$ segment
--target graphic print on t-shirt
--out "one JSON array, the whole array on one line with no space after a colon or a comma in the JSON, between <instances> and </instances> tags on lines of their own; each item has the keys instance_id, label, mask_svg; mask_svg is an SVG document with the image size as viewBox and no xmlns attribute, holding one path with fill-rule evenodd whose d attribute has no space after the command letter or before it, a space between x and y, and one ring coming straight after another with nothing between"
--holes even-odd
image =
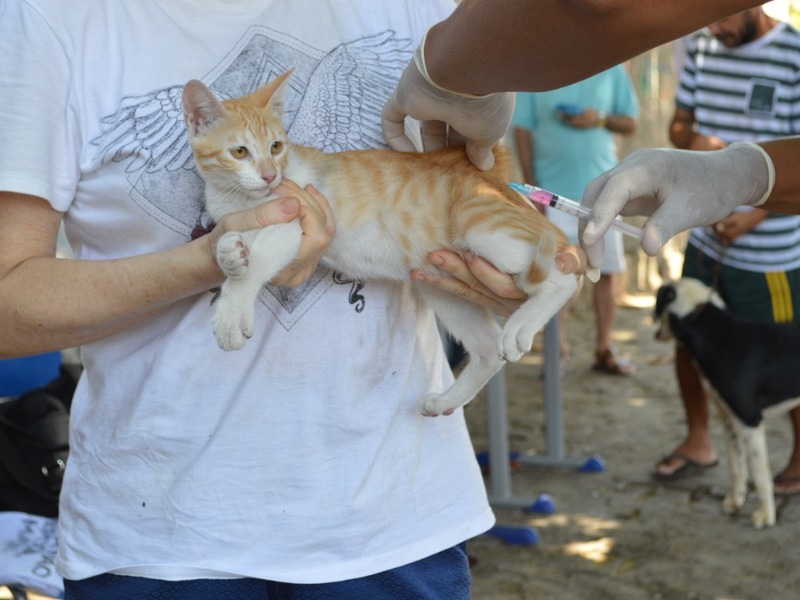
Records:
<instances>
[{"instance_id":1,"label":"graphic print on t-shirt","mask_svg":"<svg viewBox=\"0 0 800 600\"><path fill-rule=\"evenodd\" d=\"M380 113L396 82L411 57L410 40L396 38L394 32L388 31L340 45L326 53L266 27L252 27L214 70L199 78L221 99L248 94L294 66L287 93L284 124L292 142L331 151L386 147L380 124ZM196 171L183 120L181 100L184 81L171 87L123 99L117 112L102 119L104 133L91 142L105 161L125 162L131 188L131 199L153 219L190 239L201 234L210 226L210 219L203 209L202 193L203 183ZM263 287L259 298L288 330L333 283L352 285L351 302L359 313L363 308L362 283L331 276L330 270L319 268L305 285L294 288Z\"/></svg>"}]
</instances>

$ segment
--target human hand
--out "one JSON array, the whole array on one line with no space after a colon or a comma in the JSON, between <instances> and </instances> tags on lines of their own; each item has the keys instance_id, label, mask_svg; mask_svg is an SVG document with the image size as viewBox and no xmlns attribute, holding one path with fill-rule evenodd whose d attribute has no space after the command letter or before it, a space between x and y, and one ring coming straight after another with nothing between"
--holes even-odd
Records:
<instances>
[{"instance_id":1,"label":"human hand","mask_svg":"<svg viewBox=\"0 0 800 600\"><path fill-rule=\"evenodd\" d=\"M707 136L698 134L694 134L691 139L688 150L708 151L713 150L719 150L724 148L728 145L722 139L716 136Z\"/></svg>"},{"instance_id":2,"label":"human hand","mask_svg":"<svg viewBox=\"0 0 800 600\"><path fill-rule=\"evenodd\" d=\"M329 246L335 231L335 221L327 199L311 184L302 188L293 181L284 178L275 191L279 198L295 197L300 203L299 219L303 232L303 236L298 254L294 261L271 281L276 285L294 287L303 283L309 279L316 269L319 262Z\"/></svg>"},{"instance_id":3,"label":"human hand","mask_svg":"<svg viewBox=\"0 0 800 600\"><path fill-rule=\"evenodd\" d=\"M208 245L213 264L217 265L216 253L219 240L227 232L243 232L292 221L299 218L304 233L297 259L273 280L276 285L295 286L301 284L310 277L328 246L335 231L335 226L331 210L325 197L309 184L304 190L291 180L285 179L275 190L279 198L264 203L252 209L230 213L220 220L209 234L201 238ZM246 254L250 250L242 245L242 254Z\"/></svg>"},{"instance_id":4,"label":"human hand","mask_svg":"<svg viewBox=\"0 0 800 600\"><path fill-rule=\"evenodd\" d=\"M713 223L725 218L739 205L761 205L769 195L774 183L774 168L768 154L757 145L747 142L732 144L724 149L712 152L699 152L670 149L648 149L634 152L613 169L591 181L584 192L582 204L593 211L589 221L579 221L579 238L588 258L590 266L598 267L602 264L604 252L603 236L617 214L649 216L644 225L640 245L647 254L654 256L668 240L680 231Z\"/></svg>"},{"instance_id":5,"label":"human hand","mask_svg":"<svg viewBox=\"0 0 800 600\"><path fill-rule=\"evenodd\" d=\"M265 202L251 209L229 213L222 218L212 229L198 238L195 243L207 246L205 252L209 258L208 265L213 265L213 273L208 273L215 286L225 280L225 274L217 259L217 251L220 239L228 233L244 232L293 221L300 215L301 205L298 199L293 197L287 197ZM241 257L245 259L249 249L245 247L244 242L240 242L236 244L241 248Z\"/></svg>"},{"instance_id":6,"label":"human hand","mask_svg":"<svg viewBox=\"0 0 800 600\"><path fill-rule=\"evenodd\" d=\"M751 230L769 215L768 211L761 209L753 209L752 211L740 212L735 212L723 219L713 224L713 228L723 243L727 244L732 242L739 237Z\"/></svg>"},{"instance_id":7,"label":"human hand","mask_svg":"<svg viewBox=\"0 0 800 600\"><path fill-rule=\"evenodd\" d=\"M597 127L600 115L598 111L592 108L588 108L579 114L565 117L564 120L569 126L579 129L588 129Z\"/></svg>"},{"instance_id":8,"label":"human hand","mask_svg":"<svg viewBox=\"0 0 800 600\"><path fill-rule=\"evenodd\" d=\"M469 252L464 253L463 257L457 253L445 250L439 250L429 254L429 262L450 277L420 270L412 271L411 277L414 281L427 283L447 292L488 308L500 316L509 317L528 298L527 294L517 286L512 276L500 270L484 259ZM586 257L582 250L574 246L568 246L556 258L556 265L562 273L582 274L586 267Z\"/></svg>"},{"instance_id":9,"label":"human hand","mask_svg":"<svg viewBox=\"0 0 800 600\"><path fill-rule=\"evenodd\" d=\"M448 91L437 86L428 76L424 56L424 37L401 77L395 90L383 109L382 124L384 135L390 147L396 150L409 152L417 150L404 132L404 120L407 115L420 121L423 149L427 151L441 148L449 145L466 145L467 156L476 167L482 170L489 170L494 164L493 147L504 135L510 123L513 112L515 95L511 93L501 93L482 96L473 96ZM448 124L451 129L448 138Z\"/></svg>"},{"instance_id":10,"label":"human hand","mask_svg":"<svg viewBox=\"0 0 800 600\"><path fill-rule=\"evenodd\" d=\"M527 294L518 288L511 275L499 270L487 261L469 252L465 252L463 256L447 250L438 250L430 254L428 258L430 263L450 276L415 269L411 274L412 281L423 282L433 285L441 290L486 307L502 317L509 317L527 298Z\"/></svg>"}]
</instances>

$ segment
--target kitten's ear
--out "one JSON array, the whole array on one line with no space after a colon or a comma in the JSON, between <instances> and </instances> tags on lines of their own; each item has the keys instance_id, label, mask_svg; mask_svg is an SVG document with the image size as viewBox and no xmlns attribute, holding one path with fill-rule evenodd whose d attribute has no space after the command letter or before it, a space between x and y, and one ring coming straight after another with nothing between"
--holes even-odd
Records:
<instances>
[{"instance_id":1,"label":"kitten's ear","mask_svg":"<svg viewBox=\"0 0 800 600\"><path fill-rule=\"evenodd\" d=\"M287 71L252 94L259 107L267 107L279 116L283 115L285 107L286 82L293 72L294 68L292 68Z\"/></svg>"},{"instance_id":2,"label":"kitten's ear","mask_svg":"<svg viewBox=\"0 0 800 600\"><path fill-rule=\"evenodd\" d=\"M210 127L218 120L224 117L226 113L222 104L204 84L197 80L191 80L184 87L183 91L182 106L184 117L190 137L194 137L199 132Z\"/></svg>"}]
</instances>

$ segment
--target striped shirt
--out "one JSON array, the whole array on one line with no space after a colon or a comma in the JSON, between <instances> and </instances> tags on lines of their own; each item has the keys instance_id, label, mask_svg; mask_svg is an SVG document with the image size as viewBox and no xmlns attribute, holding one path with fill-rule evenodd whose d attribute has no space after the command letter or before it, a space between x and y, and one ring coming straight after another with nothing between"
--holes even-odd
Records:
<instances>
[{"instance_id":1,"label":"striped shirt","mask_svg":"<svg viewBox=\"0 0 800 600\"><path fill-rule=\"evenodd\" d=\"M687 56L676 97L677 108L693 111L698 134L715 136L730 144L737 141L762 141L800 134L800 32L787 24L779 23L763 36L745 45L729 48L717 40L706 30L699 32L689 42ZM800 215L774 214L724 248L718 237L710 227L693 229L689 242L723 264L749 271L760 272L783 271L800 268Z\"/></svg>"}]
</instances>

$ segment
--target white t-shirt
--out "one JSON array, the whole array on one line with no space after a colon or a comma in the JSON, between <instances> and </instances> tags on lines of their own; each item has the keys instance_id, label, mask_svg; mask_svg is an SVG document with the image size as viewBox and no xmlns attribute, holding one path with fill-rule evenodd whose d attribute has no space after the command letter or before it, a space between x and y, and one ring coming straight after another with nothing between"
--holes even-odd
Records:
<instances>
[{"instance_id":1,"label":"white t-shirt","mask_svg":"<svg viewBox=\"0 0 800 600\"><path fill-rule=\"evenodd\" d=\"M368 575L421 559L487 530L494 522L461 413L433 420L417 414L415 403L424 392L445 388L451 381L432 315L407 285L349 281L322 269L303 287L291 290L264 288L258 304L255 336L238 353L220 351L211 332L210 292L179 302L142 324L82 349L86 369L72 407L71 453L62 495L57 567L70 580L111 572L167 579L246 576L301 583L335 581ZM453 9L449 0L246 0L219 2L204 0L3 0L0 7L0 189L41 196L65 214L66 231L77 257L88 260L130 256L185 244L209 223L201 205L201 182L193 168L180 111L181 86L191 78L201 79L222 97L245 94L294 66L286 120L291 139L332 150L383 145L378 114L426 28Z\"/></svg>"}]
</instances>

